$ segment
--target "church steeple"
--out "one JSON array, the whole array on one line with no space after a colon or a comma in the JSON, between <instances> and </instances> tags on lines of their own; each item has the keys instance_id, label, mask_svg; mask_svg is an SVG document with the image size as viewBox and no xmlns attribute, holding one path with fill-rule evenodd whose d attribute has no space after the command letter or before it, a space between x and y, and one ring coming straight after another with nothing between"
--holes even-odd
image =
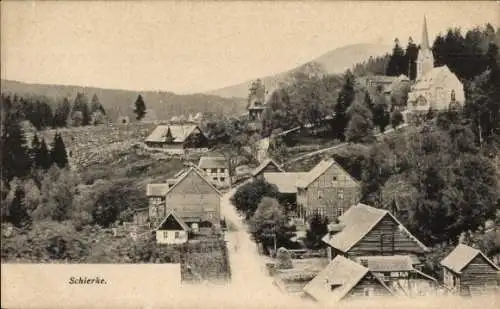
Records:
<instances>
[{"instance_id":1,"label":"church steeple","mask_svg":"<svg viewBox=\"0 0 500 309\"><path fill-rule=\"evenodd\" d=\"M430 47L428 35L427 23L425 15L424 16L423 27L420 48L418 53L417 62L417 70L416 79L418 80L422 78L427 72L431 71L434 66L434 60L432 51Z\"/></svg>"},{"instance_id":2,"label":"church steeple","mask_svg":"<svg viewBox=\"0 0 500 309\"><path fill-rule=\"evenodd\" d=\"M421 49L429 49L429 44L428 35L427 24L425 15L424 14L423 26L421 42Z\"/></svg>"}]
</instances>

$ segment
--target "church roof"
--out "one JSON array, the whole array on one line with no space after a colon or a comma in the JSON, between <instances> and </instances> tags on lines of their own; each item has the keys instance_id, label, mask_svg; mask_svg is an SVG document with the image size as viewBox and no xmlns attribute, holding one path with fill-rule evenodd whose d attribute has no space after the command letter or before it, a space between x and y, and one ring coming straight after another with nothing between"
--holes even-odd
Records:
<instances>
[{"instance_id":1,"label":"church roof","mask_svg":"<svg viewBox=\"0 0 500 309\"><path fill-rule=\"evenodd\" d=\"M422 32L421 45L421 49L429 49L429 42L428 35L427 24L425 15L424 14L423 28Z\"/></svg>"},{"instance_id":2,"label":"church roof","mask_svg":"<svg viewBox=\"0 0 500 309\"><path fill-rule=\"evenodd\" d=\"M431 87L433 85L441 83L445 78L451 74L453 74L445 64L444 66L436 67L433 68L428 72L419 80L417 82L414 86L412 90L427 89Z\"/></svg>"}]
</instances>

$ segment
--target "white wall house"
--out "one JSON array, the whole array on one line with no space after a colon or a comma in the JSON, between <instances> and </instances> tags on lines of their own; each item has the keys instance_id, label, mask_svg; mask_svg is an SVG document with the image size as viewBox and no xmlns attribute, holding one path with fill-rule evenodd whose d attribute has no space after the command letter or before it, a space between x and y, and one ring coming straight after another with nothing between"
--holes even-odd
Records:
<instances>
[{"instance_id":1,"label":"white wall house","mask_svg":"<svg viewBox=\"0 0 500 309\"><path fill-rule=\"evenodd\" d=\"M188 242L188 235L189 227L177 216L171 211L159 225L156 229L156 240L158 244L182 244Z\"/></svg>"},{"instance_id":2,"label":"white wall house","mask_svg":"<svg viewBox=\"0 0 500 309\"><path fill-rule=\"evenodd\" d=\"M230 186L230 174L227 162L224 157L210 157L201 157L199 162L198 167L204 173L208 180L209 180L217 187L222 188Z\"/></svg>"}]
</instances>

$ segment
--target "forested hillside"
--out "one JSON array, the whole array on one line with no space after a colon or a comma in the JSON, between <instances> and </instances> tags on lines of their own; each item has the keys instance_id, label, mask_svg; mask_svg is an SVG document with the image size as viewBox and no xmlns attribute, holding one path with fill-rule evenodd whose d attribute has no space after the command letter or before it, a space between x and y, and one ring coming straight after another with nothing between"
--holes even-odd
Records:
<instances>
[{"instance_id":1,"label":"forested hillside","mask_svg":"<svg viewBox=\"0 0 500 309\"><path fill-rule=\"evenodd\" d=\"M135 121L136 115L134 112L136 100L140 94L143 98L147 109L152 110L152 115L146 115L161 120L167 120L175 116L183 115L186 117L190 114L195 114L199 112L221 114L229 115L240 114L245 111L245 102L241 99L234 99L222 98L216 95L198 94L179 95L171 92L163 91L136 91L77 86L31 84L14 81L2 80L1 85L2 94L7 95L22 97L28 100L33 100L48 104L53 112L62 105L65 99L72 105L79 93L89 105L92 97L96 96L106 112L107 120L115 122L119 116L128 116L131 121Z\"/></svg>"}]
</instances>

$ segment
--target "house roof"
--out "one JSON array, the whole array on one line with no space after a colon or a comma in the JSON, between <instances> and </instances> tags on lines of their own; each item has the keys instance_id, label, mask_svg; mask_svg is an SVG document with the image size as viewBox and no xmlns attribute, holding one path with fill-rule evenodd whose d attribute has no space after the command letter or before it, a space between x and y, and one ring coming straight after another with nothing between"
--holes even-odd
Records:
<instances>
[{"instance_id":1,"label":"house roof","mask_svg":"<svg viewBox=\"0 0 500 309\"><path fill-rule=\"evenodd\" d=\"M197 167L193 165L194 166L189 167L189 169L185 170L185 172L176 179L178 179L174 185L170 187L166 193L166 195L170 192L180 183L191 173L194 172L204 180L218 195L221 195L221 193L204 175Z\"/></svg>"},{"instance_id":2,"label":"house roof","mask_svg":"<svg viewBox=\"0 0 500 309\"><path fill-rule=\"evenodd\" d=\"M189 226L173 212L171 210L165 217L158 225L155 230L160 230L160 229L164 224L168 218L172 216L180 225L184 231L185 231L189 230Z\"/></svg>"},{"instance_id":3,"label":"house roof","mask_svg":"<svg viewBox=\"0 0 500 309\"><path fill-rule=\"evenodd\" d=\"M147 184L146 193L147 196L165 196L168 190L168 184L164 183L159 183L161 184Z\"/></svg>"},{"instance_id":4,"label":"house roof","mask_svg":"<svg viewBox=\"0 0 500 309\"><path fill-rule=\"evenodd\" d=\"M456 273L460 273L477 255L480 255L490 264L497 270L500 270L498 266L489 259L479 250L463 244L459 244L451 253L442 260L440 264L446 267Z\"/></svg>"},{"instance_id":5,"label":"house roof","mask_svg":"<svg viewBox=\"0 0 500 309\"><path fill-rule=\"evenodd\" d=\"M272 164L276 166L278 170L282 171L280 172L285 172L283 168L273 160L269 158L265 160L262 163L252 171L252 176L256 176L258 174L263 170L270 164Z\"/></svg>"},{"instance_id":6,"label":"house roof","mask_svg":"<svg viewBox=\"0 0 500 309\"><path fill-rule=\"evenodd\" d=\"M198 167L202 169L217 168L226 168L227 166L227 162L225 158L223 157L210 157L204 156L206 157L201 157L199 161Z\"/></svg>"},{"instance_id":7,"label":"house roof","mask_svg":"<svg viewBox=\"0 0 500 309\"><path fill-rule=\"evenodd\" d=\"M392 256L362 256L356 257L356 261L369 269L374 272L386 272L395 271L393 272L402 271L410 271L414 270L413 265L413 261L410 256L402 255L396 255ZM366 265L362 263L365 261Z\"/></svg>"},{"instance_id":8,"label":"house roof","mask_svg":"<svg viewBox=\"0 0 500 309\"><path fill-rule=\"evenodd\" d=\"M361 280L364 277L369 273L369 269L353 261L341 256L337 256L312 280L304 287L304 291L318 301L324 303L336 302L342 300ZM386 288L388 292L392 293L388 287L377 277L375 277L380 283L380 284ZM332 291L331 289L331 285L340 285Z\"/></svg>"},{"instance_id":9,"label":"house roof","mask_svg":"<svg viewBox=\"0 0 500 309\"><path fill-rule=\"evenodd\" d=\"M167 133L169 129L173 138L173 142L181 143L185 141L188 136L192 134L195 129L200 127L196 125L188 124L190 125L158 125L149 136L144 140L147 142L166 142L167 137Z\"/></svg>"},{"instance_id":10,"label":"house roof","mask_svg":"<svg viewBox=\"0 0 500 309\"><path fill-rule=\"evenodd\" d=\"M276 185L280 193L296 193L297 191L296 183L300 180L300 178L305 176L308 173L298 172L272 172L268 173L263 173L264 178L268 183Z\"/></svg>"},{"instance_id":11,"label":"house roof","mask_svg":"<svg viewBox=\"0 0 500 309\"><path fill-rule=\"evenodd\" d=\"M321 161L311 170L298 181L296 185L300 188L306 188L319 177L325 173L331 166L335 164L344 172L356 183L359 182L355 179L344 169L332 158L328 158Z\"/></svg>"},{"instance_id":12,"label":"house roof","mask_svg":"<svg viewBox=\"0 0 500 309\"><path fill-rule=\"evenodd\" d=\"M346 226L341 231L333 235L327 234L322 238L323 241L333 247L343 252L346 252L359 242L369 232L387 215L394 219L399 226L399 228L413 239L424 251L428 251L429 249L417 239L389 212L385 210L359 203L351 207L341 216L339 218L340 223L344 224Z\"/></svg>"}]
</instances>

